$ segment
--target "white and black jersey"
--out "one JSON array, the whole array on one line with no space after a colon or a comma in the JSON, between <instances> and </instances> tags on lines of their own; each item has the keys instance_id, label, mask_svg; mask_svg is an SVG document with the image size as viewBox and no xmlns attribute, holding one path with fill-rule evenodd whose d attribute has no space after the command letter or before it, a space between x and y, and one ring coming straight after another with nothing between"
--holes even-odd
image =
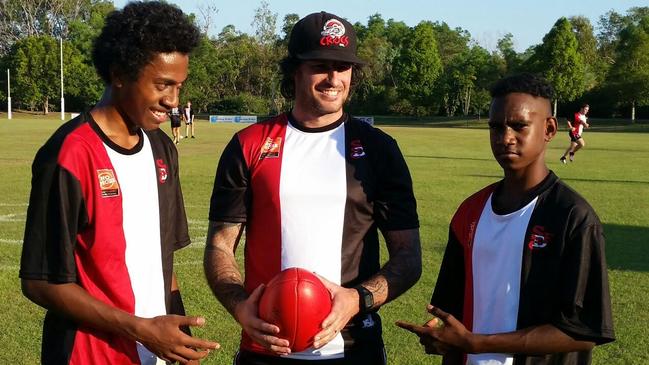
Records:
<instances>
[{"instance_id":1,"label":"white and black jersey","mask_svg":"<svg viewBox=\"0 0 649 365\"><path fill-rule=\"evenodd\" d=\"M20 278L47 281L54 283L77 283L95 298L133 315L149 318L169 313L172 270L174 251L190 243L178 173L177 151L162 130L138 131L139 143L131 149L125 149L115 144L106 136L87 112L60 127L38 152L32 167L32 185L21 261ZM156 357L135 341L81 326L53 311L48 311L43 324L42 364L133 364L148 363Z\"/></svg>"},{"instance_id":2,"label":"white and black jersey","mask_svg":"<svg viewBox=\"0 0 649 365\"><path fill-rule=\"evenodd\" d=\"M318 273L334 283L349 287L368 279L380 269L378 232L418 228L418 219L409 171L395 140L374 127L345 115L337 122L320 129L306 129L290 119L290 115L283 114L270 120L253 125L237 133L224 150L216 174L209 216L211 221L244 223L246 228L245 267L245 287L249 293L287 267L300 267ZM376 313L356 317L338 337L321 349L292 354L292 358L315 359L343 357L346 350L354 346L382 346L380 319ZM263 353L263 349L244 335L242 349Z\"/></svg>"},{"instance_id":3,"label":"white and black jersey","mask_svg":"<svg viewBox=\"0 0 649 365\"><path fill-rule=\"evenodd\" d=\"M500 212L492 203L492 196L502 188L502 182L490 185L467 199L460 205L451 222L448 242L431 303L461 320L468 330L481 334L507 333L532 326L551 324L575 339L603 344L614 340L614 335L604 247L604 237L601 223L593 210L587 202L550 172L543 182L533 189L524 203L514 212ZM591 357L591 351L585 351L541 356L529 356L517 354L464 354L462 364L589 364Z\"/></svg>"}]
</instances>

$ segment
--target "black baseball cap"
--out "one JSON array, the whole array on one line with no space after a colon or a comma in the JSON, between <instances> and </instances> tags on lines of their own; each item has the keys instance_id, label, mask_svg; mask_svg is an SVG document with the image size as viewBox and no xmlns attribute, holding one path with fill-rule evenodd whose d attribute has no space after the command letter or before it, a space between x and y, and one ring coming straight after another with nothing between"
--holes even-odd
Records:
<instances>
[{"instance_id":1,"label":"black baseball cap","mask_svg":"<svg viewBox=\"0 0 649 365\"><path fill-rule=\"evenodd\" d=\"M356 55L357 45L357 39L355 31L352 25L344 19L333 14L322 12L310 14L298 21L294 26L291 32L289 40L288 49L289 55L297 58L301 60L329 60L347 62L357 64L366 64Z\"/></svg>"}]
</instances>

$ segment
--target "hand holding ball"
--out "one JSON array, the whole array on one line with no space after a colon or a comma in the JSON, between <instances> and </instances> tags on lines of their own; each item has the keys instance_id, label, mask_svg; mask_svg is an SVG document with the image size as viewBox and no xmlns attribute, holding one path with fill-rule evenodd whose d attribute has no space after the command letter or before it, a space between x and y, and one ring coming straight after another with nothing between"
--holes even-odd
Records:
<instances>
[{"instance_id":1,"label":"hand holding ball","mask_svg":"<svg viewBox=\"0 0 649 365\"><path fill-rule=\"evenodd\" d=\"M306 270L299 268L289 268L279 273L266 285L259 304L259 317L265 321L280 327L280 332L277 337L288 340L291 351L296 352L302 351L312 346L314 337L321 329L321 324L330 312L332 304L330 292L316 275Z\"/></svg>"}]
</instances>

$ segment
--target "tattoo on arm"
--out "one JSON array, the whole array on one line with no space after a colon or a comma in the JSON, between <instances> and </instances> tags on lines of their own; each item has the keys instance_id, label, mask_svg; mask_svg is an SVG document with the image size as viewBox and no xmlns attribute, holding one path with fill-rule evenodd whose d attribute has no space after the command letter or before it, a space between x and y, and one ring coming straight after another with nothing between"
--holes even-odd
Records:
<instances>
[{"instance_id":1,"label":"tattoo on arm","mask_svg":"<svg viewBox=\"0 0 649 365\"><path fill-rule=\"evenodd\" d=\"M246 299L248 295L244 288L242 276L237 264L235 257L235 252L243 231L243 225L238 223L214 222L210 221L208 231L206 246L204 256L204 269L207 281L215 296L228 311L234 316L234 310L237 304Z\"/></svg>"},{"instance_id":2,"label":"tattoo on arm","mask_svg":"<svg viewBox=\"0 0 649 365\"><path fill-rule=\"evenodd\" d=\"M376 275L365 281L362 285L372 292L374 297L374 307L378 307L398 297L415 284L421 275L421 248L418 228L409 230L389 231L384 233L384 235L390 258Z\"/></svg>"}]
</instances>

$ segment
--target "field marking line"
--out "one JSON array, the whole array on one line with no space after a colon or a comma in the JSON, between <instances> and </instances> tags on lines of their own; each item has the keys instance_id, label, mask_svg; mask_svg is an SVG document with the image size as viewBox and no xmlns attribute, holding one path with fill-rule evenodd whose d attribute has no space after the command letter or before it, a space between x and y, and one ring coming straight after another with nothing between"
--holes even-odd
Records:
<instances>
[{"instance_id":1,"label":"field marking line","mask_svg":"<svg viewBox=\"0 0 649 365\"><path fill-rule=\"evenodd\" d=\"M12 213L8 214L0 215L0 222L25 222L26 218L24 216L27 214L23 213L14 214L16 213ZM18 217L23 217L21 218L16 218Z\"/></svg>"},{"instance_id":2,"label":"field marking line","mask_svg":"<svg viewBox=\"0 0 649 365\"><path fill-rule=\"evenodd\" d=\"M21 245L23 244L23 240L9 239L0 239L0 243L7 244L17 244Z\"/></svg>"}]
</instances>

